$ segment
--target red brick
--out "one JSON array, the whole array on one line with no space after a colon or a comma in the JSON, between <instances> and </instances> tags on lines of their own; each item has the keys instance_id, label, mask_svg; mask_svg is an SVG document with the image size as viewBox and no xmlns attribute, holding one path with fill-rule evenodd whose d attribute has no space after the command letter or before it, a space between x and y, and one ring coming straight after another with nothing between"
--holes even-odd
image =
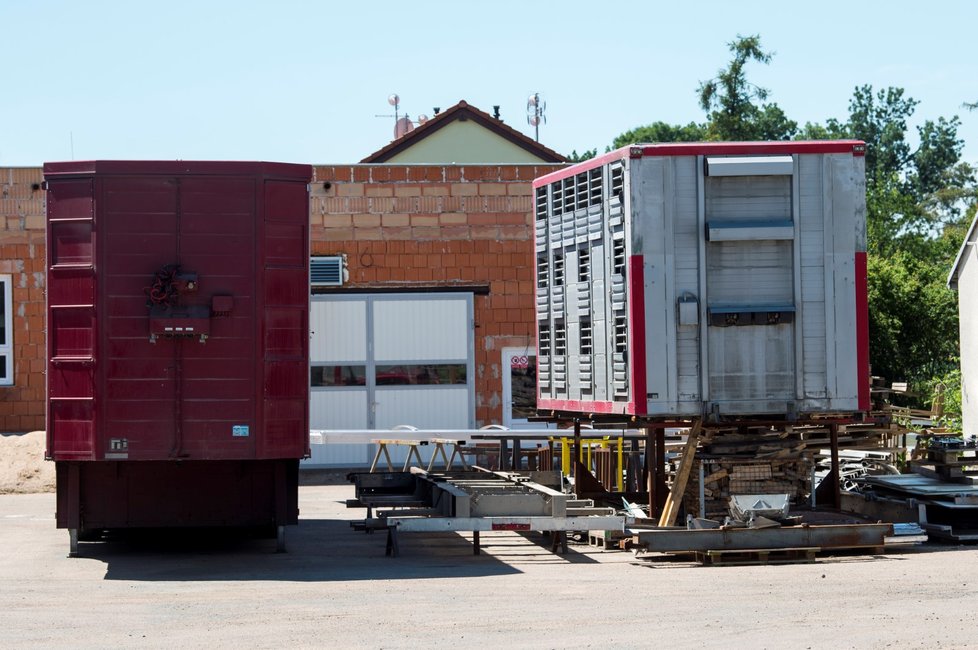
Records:
<instances>
[{"instance_id":1,"label":"red brick","mask_svg":"<svg viewBox=\"0 0 978 650\"><path fill-rule=\"evenodd\" d=\"M415 213L419 211L419 197L397 197L393 199L392 210L396 212L406 212Z\"/></svg>"},{"instance_id":2,"label":"red brick","mask_svg":"<svg viewBox=\"0 0 978 650\"><path fill-rule=\"evenodd\" d=\"M476 225L471 225L470 229L473 240L494 240L499 238L500 234L500 230L498 226Z\"/></svg>"},{"instance_id":3,"label":"red brick","mask_svg":"<svg viewBox=\"0 0 978 650\"><path fill-rule=\"evenodd\" d=\"M395 167L389 167L389 180L393 182L405 182L408 178L408 170L404 167L399 166Z\"/></svg>"},{"instance_id":4,"label":"red brick","mask_svg":"<svg viewBox=\"0 0 978 650\"><path fill-rule=\"evenodd\" d=\"M394 197L413 197L420 196L422 192L421 187L417 185L398 185L394 187Z\"/></svg>"},{"instance_id":5,"label":"red brick","mask_svg":"<svg viewBox=\"0 0 978 650\"><path fill-rule=\"evenodd\" d=\"M361 241L375 241L383 239L383 231L379 228L358 228L360 227L354 229L354 239Z\"/></svg>"},{"instance_id":6,"label":"red brick","mask_svg":"<svg viewBox=\"0 0 978 650\"><path fill-rule=\"evenodd\" d=\"M409 227L385 227L383 230L383 235L386 240L411 240L413 237L412 229Z\"/></svg>"},{"instance_id":7,"label":"red brick","mask_svg":"<svg viewBox=\"0 0 978 650\"><path fill-rule=\"evenodd\" d=\"M480 185L475 183L456 183L449 187L450 196L475 196L479 194L479 189Z\"/></svg>"},{"instance_id":8,"label":"red brick","mask_svg":"<svg viewBox=\"0 0 978 650\"><path fill-rule=\"evenodd\" d=\"M501 196L506 195L506 185L501 183L478 183L478 194L481 196Z\"/></svg>"}]
</instances>

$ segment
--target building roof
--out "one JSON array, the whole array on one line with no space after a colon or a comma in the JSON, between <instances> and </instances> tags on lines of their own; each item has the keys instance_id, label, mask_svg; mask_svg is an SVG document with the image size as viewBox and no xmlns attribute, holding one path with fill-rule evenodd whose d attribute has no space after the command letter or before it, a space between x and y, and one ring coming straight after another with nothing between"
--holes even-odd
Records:
<instances>
[{"instance_id":1,"label":"building roof","mask_svg":"<svg viewBox=\"0 0 978 650\"><path fill-rule=\"evenodd\" d=\"M958 281L963 264L967 257L967 248L978 246L978 214L976 214L970 226L967 234L955 260L948 278L947 283L948 287L954 290L958 289Z\"/></svg>"},{"instance_id":2,"label":"building roof","mask_svg":"<svg viewBox=\"0 0 978 650\"><path fill-rule=\"evenodd\" d=\"M400 153L412 147L445 127L458 122L471 121L546 163L564 163L569 161L566 157L546 147L504 123L501 119L496 118L468 104L465 100L460 100L457 104L434 116L411 131L361 160L360 163L385 163ZM510 162L508 161L484 161L488 162Z\"/></svg>"}]
</instances>

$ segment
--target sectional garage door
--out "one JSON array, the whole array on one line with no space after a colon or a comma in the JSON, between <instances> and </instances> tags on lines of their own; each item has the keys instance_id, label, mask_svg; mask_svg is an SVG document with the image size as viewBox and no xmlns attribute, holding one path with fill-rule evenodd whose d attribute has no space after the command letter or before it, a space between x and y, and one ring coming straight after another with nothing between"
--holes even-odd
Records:
<instances>
[{"instance_id":1,"label":"sectional garage door","mask_svg":"<svg viewBox=\"0 0 978 650\"><path fill-rule=\"evenodd\" d=\"M440 294L366 294L313 296L311 306L311 425L313 429L386 429L401 425L411 425L421 429L474 428L474 378L473 299L470 293L444 293Z\"/></svg>"}]
</instances>

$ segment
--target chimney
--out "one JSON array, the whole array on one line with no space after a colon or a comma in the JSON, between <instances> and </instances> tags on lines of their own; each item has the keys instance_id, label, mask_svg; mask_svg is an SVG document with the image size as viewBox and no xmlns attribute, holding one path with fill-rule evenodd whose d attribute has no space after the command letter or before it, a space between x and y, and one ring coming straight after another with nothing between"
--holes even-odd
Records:
<instances>
[{"instance_id":1,"label":"chimney","mask_svg":"<svg viewBox=\"0 0 978 650\"><path fill-rule=\"evenodd\" d=\"M433 107L433 113L434 115L438 115L440 112L440 107Z\"/></svg>"},{"instance_id":2,"label":"chimney","mask_svg":"<svg viewBox=\"0 0 978 650\"><path fill-rule=\"evenodd\" d=\"M500 106L498 105L494 105L493 108L493 117L498 120L500 119Z\"/></svg>"}]
</instances>

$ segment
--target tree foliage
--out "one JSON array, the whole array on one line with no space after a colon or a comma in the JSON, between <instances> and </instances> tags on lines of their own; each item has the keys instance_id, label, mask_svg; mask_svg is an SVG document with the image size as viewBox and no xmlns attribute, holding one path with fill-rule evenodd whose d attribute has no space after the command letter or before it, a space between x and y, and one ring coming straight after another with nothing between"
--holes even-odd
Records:
<instances>
[{"instance_id":1,"label":"tree foliage","mask_svg":"<svg viewBox=\"0 0 978 650\"><path fill-rule=\"evenodd\" d=\"M845 120L833 118L799 127L777 104L769 101L769 91L750 82L746 71L751 63L770 64L774 54L763 49L759 35L739 36L728 45L732 59L711 79L701 82L696 93L707 120L678 126L659 121L624 132L613 141L614 148L641 142L675 142L712 140L857 139L865 142L867 237L871 354L873 372L890 380L908 380L922 387L937 381L933 378L952 376L957 367L958 344L956 296L945 286L946 278L976 207L976 170L960 159L964 143L958 136L960 122L957 116L923 120L913 131L910 126L919 102L895 86L877 90L870 85L855 87ZM969 110L978 108L978 104L964 104Z\"/></svg>"},{"instance_id":2,"label":"tree foliage","mask_svg":"<svg viewBox=\"0 0 978 650\"><path fill-rule=\"evenodd\" d=\"M747 63L754 61L769 65L773 54L762 50L759 35L739 36L728 45L733 57L726 67L718 71L717 76L701 83L698 89L700 107L707 113L707 139L740 141L759 140L789 140L797 131L797 123L788 119L782 109L775 103L763 103L768 99L769 91L748 81L745 70Z\"/></svg>"},{"instance_id":3,"label":"tree foliage","mask_svg":"<svg viewBox=\"0 0 978 650\"><path fill-rule=\"evenodd\" d=\"M707 125L691 122L686 125L673 125L660 121L628 131L616 137L611 146L614 149L637 143L678 142L697 142L706 140L708 136Z\"/></svg>"}]
</instances>

